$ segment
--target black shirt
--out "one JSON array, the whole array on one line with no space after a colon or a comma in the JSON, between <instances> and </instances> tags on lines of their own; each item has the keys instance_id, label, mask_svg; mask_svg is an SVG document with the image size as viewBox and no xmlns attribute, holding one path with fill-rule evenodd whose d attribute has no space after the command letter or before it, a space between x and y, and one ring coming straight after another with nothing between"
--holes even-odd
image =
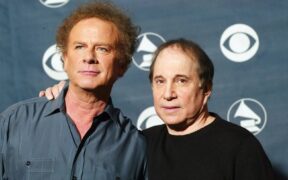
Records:
<instances>
[{"instance_id":1,"label":"black shirt","mask_svg":"<svg viewBox=\"0 0 288 180\"><path fill-rule=\"evenodd\" d=\"M272 180L273 178L272 167L262 147L255 137L245 129L221 119L220 117L214 114L216 116L216 120L207 126L193 133L182 136L174 136L169 134L165 125L162 125L143 130L148 142L148 162L149 180Z\"/></svg>"}]
</instances>

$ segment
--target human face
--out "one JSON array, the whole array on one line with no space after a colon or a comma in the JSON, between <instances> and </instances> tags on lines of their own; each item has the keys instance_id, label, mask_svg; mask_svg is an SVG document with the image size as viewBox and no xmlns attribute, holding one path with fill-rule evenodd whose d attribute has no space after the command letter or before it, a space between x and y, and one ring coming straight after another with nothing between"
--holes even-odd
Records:
<instances>
[{"instance_id":1,"label":"human face","mask_svg":"<svg viewBox=\"0 0 288 180\"><path fill-rule=\"evenodd\" d=\"M96 18L90 18L82 20L76 24L72 29L69 35L67 46L67 52L63 55L64 63L64 68L67 73L70 80L70 86L87 90L95 90L103 88L109 92L111 89L115 81L120 75L121 70L119 65L116 59L116 50L115 46L117 39L118 32L116 26L108 21L104 21L100 19Z\"/></svg>"},{"instance_id":2,"label":"human face","mask_svg":"<svg viewBox=\"0 0 288 180\"><path fill-rule=\"evenodd\" d=\"M154 105L157 113L167 126L169 131L169 127L180 127L185 129L192 125L203 116L203 114L208 112L206 106L210 91L206 92L201 87L201 82L198 74L196 61L188 56L178 47L174 46L170 46L161 51L155 61L152 82L152 86Z\"/></svg>"}]
</instances>

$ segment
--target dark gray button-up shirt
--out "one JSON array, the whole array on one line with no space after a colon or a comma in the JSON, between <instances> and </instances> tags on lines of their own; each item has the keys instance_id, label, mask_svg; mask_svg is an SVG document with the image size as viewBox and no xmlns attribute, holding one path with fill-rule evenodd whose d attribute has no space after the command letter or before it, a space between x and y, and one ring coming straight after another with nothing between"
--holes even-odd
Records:
<instances>
[{"instance_id":1,"label":"dark gray button-up shirt","mask_svg":"<svg viewBox=\"0 0 288 180\"><path fill-rule=\"evenodd\" d=\"M67 89L62 92L59 98L53 101L47 101L46 98L35 98L21 102L10 107L0 115L0 148L1 152L0 161L0 180L67 180L71 179L88 180L139 180L146 179L146 142L144 138L128 119L121 114L120 110L113 107L112 103L108 104L103 113L95 118L91 127L81 141L75 125L65 112L65 104L64 99Z\"/></svg>"}]
</instances>

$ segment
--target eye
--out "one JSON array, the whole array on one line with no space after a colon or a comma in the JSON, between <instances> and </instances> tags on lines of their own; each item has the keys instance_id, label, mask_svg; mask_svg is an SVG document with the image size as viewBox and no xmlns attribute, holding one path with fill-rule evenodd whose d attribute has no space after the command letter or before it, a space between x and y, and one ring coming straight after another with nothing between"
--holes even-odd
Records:
<instances>
[{"instance_id":1,"label":"eye","mask_svg":"<svg viewBox=\"0 0 288 180\"><path fill-rule=\"evenodd\" d=\"M186 77L178 77L175 79L175 83L179 85L183 85L188 84L186 83L190 80Z\"/></svg>"},{"instance_id":2,"label":"eye","mask_svg":"<svg viewBox=\"0 0 288 180\"><path fill-rule=\"evenodd\" d=\"M77 49L81 49L85 46L81 45L77 45L73 48Z\"/></svg>"},{"instance_id":3,"label":"eye","mask_svg":"<svg viewBox=\"0 0 288 180\"><path fill-rule=\"evenodd\" d=\"M178 78L176 82L180 84L183 84L187 82L187 79L181 78L179 78L179 80Z\"/></svg>"},{"instance_id":4,"label":"eye","mask_svg":"<svg viewBox=\"0 0 288 180\"><path fill-rule=\"evenodd\" d=\"M108 54L111 50L112 49L107 46L98 46L97 48L96 46L96 51L101 53L104 54Z\"/></svg>"},{"instance_id":5,"label":"eye","mask_svg":"<svg viewBox=\"0 0 288 180\"><path fill-rule=\"evenodd\" d=\"M154 82L154 84L159 85L163 84L164 82L164 80L162 79L155 79Z\"/></svg>"}]
</instances>

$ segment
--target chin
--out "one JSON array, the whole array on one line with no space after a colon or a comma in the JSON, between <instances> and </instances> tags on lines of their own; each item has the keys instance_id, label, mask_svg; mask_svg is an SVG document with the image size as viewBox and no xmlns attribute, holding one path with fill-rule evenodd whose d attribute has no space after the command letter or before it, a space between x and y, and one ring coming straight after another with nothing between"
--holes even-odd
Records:
<instances>
[{"instance_id":1,"label":"chin","mask_svg":"<svg viewBox=\"0 0 288 180\"><path fill-rule=\"evenodd\" d=\"M83 82L79 82L79 87L83 88L84 89L88 88L89 89L94 89L98 87L99 85L100 87L100 84L95 82L87 81L81 81Z\"/></svg>"},{"instance_id":2,"label":"chin","mask_svg":"<svg viewBox=\"0 0 288 180\"><path fill-rule=\"evenodd\" d=\"M165 123L166 124L170 126L176 126L182 124L182 123L176 120L172 120L168 121L170 120L166 121L163 120Z\"/></svg>"},{"instance_id":3,"label":"chin","mask_svg":"<svg viewBox=\"0 0 288 180\"><path fill-rule=\"evenodd\" d=\"M82 89L88 92L92 92L95 91L96 88L86 87L81 87Z\"/></svg>"},{"instance_id":4,"label":"chin","mask_svg":"<svg viewBox=\"0 0 288 180\"><path fill-rule=\"evenodd\" d=\"M94 86L85 84L85 85L82 84L78 86L80 87L80 88L84 90L91 91L95 90L96 88L97 90L97 86Z\"/></svg>"},{"instance_id":5,"label":"chin","mask_svg":"<svg viewBox=\"0 0 288 180\"><path fill-rule=\"evenodd\" d=\"M179 120L177 121L176 119L175 121L171 121L166 123L165 121L165 123L169 128L174 130L175 131L182 132L180 131L184 131L190 126L184 121Z\"/></svg>"},{"instance_id":6,"label":"chin","mask_svg":"<svg viewBox=\"0 0 288 180\"><path fill-rule=\"evenodd\" d=\"M176 125L181 123L181 120L179 123L179 119L178 121L177 117L173 116L169 116L163 115L165 116L160 116L160 117L163 121L165 124L170 125Z\"/></svg>"}]
</instances>

